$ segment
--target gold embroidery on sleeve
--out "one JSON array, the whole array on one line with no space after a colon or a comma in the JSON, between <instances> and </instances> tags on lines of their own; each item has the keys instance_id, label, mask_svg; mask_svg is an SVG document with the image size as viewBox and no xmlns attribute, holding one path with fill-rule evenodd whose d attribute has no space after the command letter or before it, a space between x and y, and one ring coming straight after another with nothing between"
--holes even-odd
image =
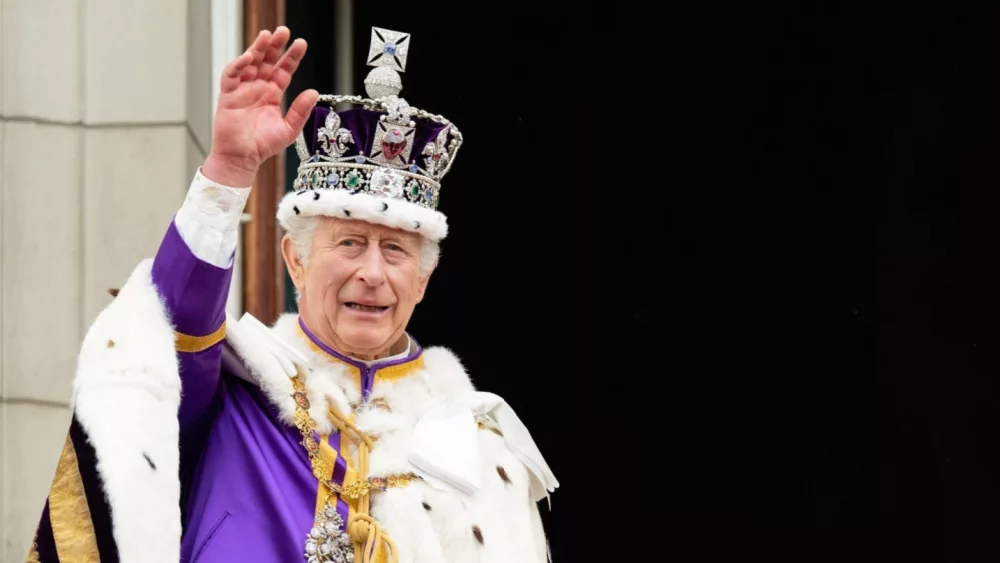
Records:
<instances>
[{"instance_id":1,"label":"gold embroidery on sleeve","mask_svg":"<svg viewBox=\"0 0 1000 563\"><path fill-rule=\"evenodd\" d=\"M216 331L209 335L197 337L180 333L176 333L176 351L184 353L194 353L203 351L220 342L225 338L225 331L226 325L224 321L221 326Z\"/></svg>"}]
</instances>

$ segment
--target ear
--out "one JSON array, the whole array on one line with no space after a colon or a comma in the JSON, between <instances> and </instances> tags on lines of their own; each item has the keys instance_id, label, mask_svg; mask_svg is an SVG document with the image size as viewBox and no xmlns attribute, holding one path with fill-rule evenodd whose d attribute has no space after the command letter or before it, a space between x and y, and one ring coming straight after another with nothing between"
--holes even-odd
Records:
<instances>
[{"instance_id":1,"label":"ear","mask_svg":"<svg viewBox=\"0 0 1000 563\"><path fill-rule=\"evenodd\" d=\"M301 290L305 281L305 268L294 249L292 240L289 234L285 234L282 239L281 244L281 251L290 277L297 288Z\"/></svg>"},{"instance_id":2,"label":"ear","mask_svg":"<svg viewBox=\"0 0 1000 563\"><path fill-rule=\"evenodd\" d=\"M435 263L434 267L428 275L420 279L418 287L418 293L416 303L422 302L430 278L434 271L436 270L437 264Z\"/></svg>"}]
</instances>

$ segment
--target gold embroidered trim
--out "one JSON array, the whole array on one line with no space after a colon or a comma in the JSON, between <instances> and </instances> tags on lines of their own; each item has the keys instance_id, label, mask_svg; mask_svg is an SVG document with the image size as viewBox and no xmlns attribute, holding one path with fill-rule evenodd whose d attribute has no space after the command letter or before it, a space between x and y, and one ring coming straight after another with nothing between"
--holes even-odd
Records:
<instances>
[{"instance_id":1,"label":"gold embroidered trim","mask_svg":"<svg viewBox=\"0 0 1000 563\"><path fill-rule=\"evenodd\" d=\"M39 554L37 550L37 542L33 541L30 547L28 555L25 563L41 563Z\"/></svg>"},{"instance_id":2,"label":"gold embroidered trim","mask_svg":"<svg viewBox=\"0 0 1000 563\"><path fill-rule=\"evenodd\" d=\"M386 412L391 413L392 409L384 398L376 398L371 400L367 404L373 407L377 408ZM362 405L357 404L352 402L349 405L353 413L356 414L360 411Z\"/></svg>"},{"instance_id":3,"label":"gold embroidered trim","mask_svg":"<svg viewBox=\"0 0 1000 563\"><path fill-rule=\"evenodd\" d=\"M410 375L424 368L424 359L422 354L415 359L405 363L384 367L380 367L375 373L376 380L389 380L396 379Z\"/></svg>"},{"instance_id":4,"label":"gold embroidered trim","mask_svg":"<svg viewBox=\"0 0 1000 563\"><path fill-rule=\"evenodd\" d=\"M176 342L175 347L176 351L184 353L194 353L203 351L220 342L224 339L226 324L224 320L222 324L214 333L204 336L193 336L180 333L176 333Z\"/></svg>"},{"instance_id":5,"label":"gold embroidered trim","mask_svg":"<svg viewBox=\"0 0 1000 563\"><path fill-rule=\"evenodd\" d=\"M56 473L49 495L49 512L55 547L61 561L91 561L95 562L100 560L95 533L88 503L79 469L77 457L71 436L67 434L65 444L57 466Z\"/></svg>"},{"instance_id":6,"label":"gold embroidered trim","mask_svg":"<svg viewBox=\"0 0 1000 563\"><path fill-rule=\"evenodd\" d=\"M346 499L355 500L366 494L377 491L383 492L391 488L401 488L407 486L414 481L421 478L412 472L406 474L392 474L382 477L370 477L366 480L356 480L346 485L343 489L342 496Z\"/></svg>"},{"instance_id":7,"label":"gold embroidered trim","mask_svg":"<svg viewBox=\"0 0 1000 563\"><path fill-rule=\"evenodd\" d=\"M422 354L412 360L399 364L378 368L375 374L376 381L392 380L408 376L414 374L425 367L424 358ZM346 366L349 370L353 378L360 384L361 378L361 370L355 365L350 364L324 350L319 346L303 331L301 326L298 326L298 333L306 342L310 349L328 358Z\"/></svg>"}]
</instances>

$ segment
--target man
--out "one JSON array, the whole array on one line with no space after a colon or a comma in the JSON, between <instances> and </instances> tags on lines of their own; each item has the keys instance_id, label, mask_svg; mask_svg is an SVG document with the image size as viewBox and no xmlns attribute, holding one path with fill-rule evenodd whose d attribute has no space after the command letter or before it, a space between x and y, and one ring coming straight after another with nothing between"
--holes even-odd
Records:
<instances>
[{"instance_id":1,"label":"man","mask_svg":"<svg viewBox=\"0 0 1000 563\"><path fill-rule=\"evenodd\" d=\"M206 562L241 561L543 562L548 555L537 504L558 486L527 430L499 396L475 391L459 360L445 348L424 349L404 330L438 261L438 243L447 235L446 217L436 210L441 180L451 166L463 137L447 120L411 107L397 95L411 39L407 34L375 28L369 62L374 68L365 83L371 99L303 92L282 116L281 98L307 48L300 38L288 46L289 30L261 31L251 47L227 66L222 77L211 152L197 174L154 259L142 263L88 331L82 345L74 387L74 418L28 560L40 561ZM298 295L299 315L285 315L270 329L248 316L226 320L225 309L240 217L258 166L294 141L302 161L295 188L279 205L278 218L287 232L280 247ZM360 107L336 113L333 106L344 101Z\"/></svg>"}]
</instances>

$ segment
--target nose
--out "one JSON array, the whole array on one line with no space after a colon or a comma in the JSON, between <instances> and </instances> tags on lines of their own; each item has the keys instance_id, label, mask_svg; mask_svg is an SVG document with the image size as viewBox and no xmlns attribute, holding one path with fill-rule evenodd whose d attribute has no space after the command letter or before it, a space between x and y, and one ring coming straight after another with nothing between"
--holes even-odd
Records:
<instances>
[{"instance_id":1,"label":"nose","mask_svg":"<svg viewBox=\"0 0 1000 563\"><path fill-rule=\"evenodd\" d=\"M366 284L372 287L377 287L385 283L386 279L384 258L378 245L370 245L361 257L362 263L357 273L358 278Z\"/></svg>"}]
</instances>

